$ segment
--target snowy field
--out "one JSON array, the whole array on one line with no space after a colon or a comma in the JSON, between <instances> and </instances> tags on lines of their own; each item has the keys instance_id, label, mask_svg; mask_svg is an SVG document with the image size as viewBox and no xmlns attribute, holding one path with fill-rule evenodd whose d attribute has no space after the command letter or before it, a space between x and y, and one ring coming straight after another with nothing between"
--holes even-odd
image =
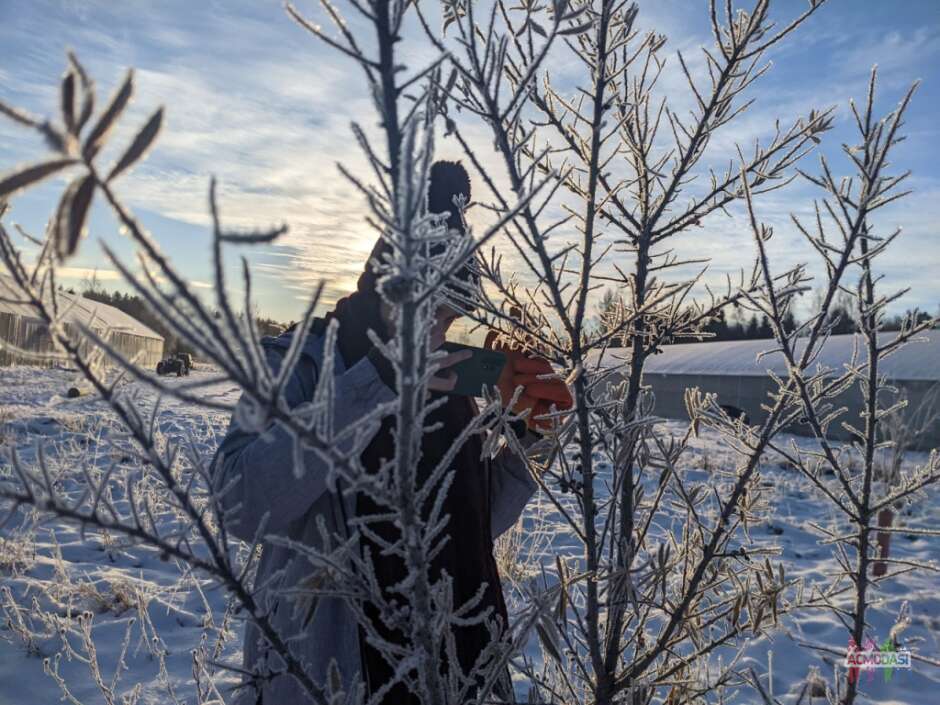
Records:
<instances>
[{"instance_id":1,"label":"snowy field","mask_svg":"<svg viewBox=\"0 0 940 705\"><path fill-rule=\"evenodd\" d=\"M56 520L37 525L20 513L0 532L0 705L42 705L65 701L91 704L121 702L126 694L136 703L194 703L194 672L198 675L204 701L210 701L209 674L220 687L235 679L211 664L217 660L240 663L241 625L223 593L150 548L128 547L124 538L88 531ZM46 444L46 460L56 482L67 492L78 492L82 482L76 459L85 458L101 471L115 464L129 474L142 492L155 480L135 461L110 412L94 397L65 398L74 373L21 367L0 369L0 475L11 473L8 453L14 451L26 460L35 458L38 442ZM831 545L821 544L810 523L839 528L838 520L805 479L768 457L761 470L761 485L770 509L768 521L751 527L748 550L773 549L789 574L806 579L806 589L828 586L835 567ZM774 694L788 703L814 667L831 680L835 655L827 656L802 644L811 643L844 650L848 633L830 610L817 610L796 616L783 615L772 639L759 638L746 645L744 662L764 674L772 651ZM878 642L885 637L908 602L910 623L901 636L902 645L933 661L940 659L940 576L920 571L883 582L872 589L871 626ZM155 420L165 437L185 440L191 453L210 454L226 428L227 417L168 400L162 403ZM889 682L862 677L863 702L923 704L940 701L940 668L916 660L911 671L896 671ZM550 569L555 551L579 553L573 541L553 529L560 518L537 496L523 520L525 528L514 537L532 552L525 562L529 572L541 562ZM682 471L689 482L711 483L715 467L733 467L734 459L712 435L697 439ZM940 511L935 488L902 511L901 527L937 528ZM936 539L900 532L892 541L892 557L930 561L936 558ZM220 400L236 400L237 390L220 384L206 391ZM746 692L728 698L732 702L757 702L757 694ZM662 433L681 433L681 423L663 423ZM153 392L139 389L144 406L153 406ZM519 604L512 580L506 580L510 603ZM168 511L160 520L170 524L177 519ZM731 658L732 649L714 658ZM525 580L525 569L512 579ZM808 439L792 439L805 446Z\"/></svg>"}]
</instances>

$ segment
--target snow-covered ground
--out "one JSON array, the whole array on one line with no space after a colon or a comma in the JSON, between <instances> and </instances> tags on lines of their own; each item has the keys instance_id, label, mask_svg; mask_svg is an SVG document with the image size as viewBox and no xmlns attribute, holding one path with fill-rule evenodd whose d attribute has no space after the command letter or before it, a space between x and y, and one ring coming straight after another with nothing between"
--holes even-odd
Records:
<instances>
[{"instance_id":1,"label":"snow-covered ground","mask_svg":"<svg viewBox=\"0 0 940 705\"><path fill-rule=\"evenodd\" d=\"M784 563L787 579L803 578L805 597L831 586L838 569L832 544L823 544L814 524L843 535L853 532L851 525L820 497L819 490L805 477L769 454L761 462L759 483L768 520L750 526L744 546L750 554L769 553L772 564ZM782 703L796 703L801 687L818 672L831 686L834 676L834 666L837 662L843 690L845 686L844 652L848 644L848 632L834 612L827 609L805 609L792 615L781 615L779 627L768 637L751 638L743 648L742 671L753 665L766 689L768 667L772 672L772 692ZM938 538L908 533L893 534L890 558L932 564L934 571L921 570L869 586L870 603L867 614L870 635L879 646L903 613L911 622L900 634L901 646L936 663L940 662L940 564L937 560ZM884 705L923 705L940 703L940 667L915 661L911 671L894 671L887 683L881 670L863 674L857 702ZM730 485L727 478L717 478L715 468L733 469L739 459L713 432L707 430L691 441L692 452L683 457L683 481L688 490L697 483L715 487L721 496ZM910 529L936 529L940 522L940 488L934 486L905 507L893 525ZM555 553L580 557L583 549L570 535L554 535L550 542L540 542L541 563L551 573ZM537 536L542 528L562 525L562 515L549 506L537 517L538 496L523 519L524 533ZM685 510L665 519L654 535L681 534ZM810 438L782 434L776 438L778 447L790 449L791 443L808 450L816 446ZM841 592L832 602L847 612L854 608L854 593L844 579ZM656 430L679 438L686 432L687 424L665 420ZM728 703L761 703L756 692L745 690L727 698ZM716 650L711 661L712 668L722 659L726 664L742 645ZM904 466L923 463L926 453L909 453ZM812 649L807 643L839 650L839 655ZM599 485L610 467L602 460L599 465ZM655 493L655 478L651 478L646 497ZM565 509L574 514L573 499ZM573 460L575 449L567 451ZM825 703L824 697L811 702Z\"/></svg>"},{"instance_id":2,"label":"snow-covered ground","mask_svg":"<svg viewBox=\"0 0 940 705\"><path fill-rule=\"evenodd\" d=\"M140 682L140 703L193 702L194 650L210 671L213 659L239 663L241 644L240 624L227 610L227 597L219 590L206 590L207 582L147 548L125 546L124 540L54 520L30 527L20 514L2 529L0 540L0 705L58 703L64 694L55 678L43 670L57 668L75 703L108 703L104 690L113 689L116 702ZM100 469L115 463L133 468L116 424L103 403L92 396L66 398L75 373L22 367L0 369L0 476L12 472L6 455L12 450L27 459L35 458L38 443L45 443L48 468L65 491L80 487L79 459L89 460ZM751 549L776 547L789 575L804 577L808 586L827 586L835 567L831 546L820 544L809 523L835 524L836 518L807 481L769 458L761 470L761 483L771 509L770 520L750 529ZM784 616L772 640L756 639L747 646L746 656L760 673L767 671L768 649L773 651L773 690L779 697L800 687L813 666L831 679L832 660L797 642L804 641L844 649L848 633L830 611L818 610L795 617ZM902 633L903 644L930 659L940 659L940 578L936 572L918 572L880 584L872 590L871 628L879 641L884 638L906 600L910 605L911 625ZM194 452L210 454L227 426L227 416L168 400L160 405L156 423L166 437L187 439ZM921 704L940 701L940 668L915 662L911 671L896 671L889 682L863 677L864 702ZM697 438L684 468L689 482L708 482L716 467L730 467L735 460L714 435ZM940 511L936 489L903 510L900 525L913 528L937 528ZM935 558L937 539L902 533L893 536L892 557L929 561ZM526 527L553 525L561 518L536 497L523 520ZM202 393L227 401L237 398L237 389L217 384ZM577 551L575 544L556 534L551 539L551 551ZM92 656L81 636L83 626L93 634L96 650ZM683 428L677 421L662 424L662 433L679 433ZM145 407L154 404L153 392L138 389ZM136 480L143 487L153 480L138 466ZM743 693L736 702L757 702L754 693ZM554 562L544 543L540 548L549 567ZM220 678L222 685L235 679L227 673ZM77 619L85 610L91 613L90 621ZM101 684L93 676L97 661ZM112 684L121 654L119 677Z\"/></svg>"},{"instance_id":3,"label":"snow-covered ground","mask_svg":"<svg viewBox=\"0 0 940 705\"><path fill-rule=\"evenodd\" d=\"M211 660L239 657L242 636L233 630L224 592L203 589L209 582L160 557L158 551L138 546L127 549L123 538L89 530L84 535L76 525L56 520L22 532L16 519L0 533L0 603L4 608L0 645L0 704L42 705L58 702L63 693L53 677L44 673L44 658L58 659L58 670L73 697L85 705L109 702L93 676L77 618L85 609L93 614L90 625L104 686L111 689L119 658L127 643L121 675L113 689L116 694L128 694L136 683L144 684L139 703L193 702L193 652L202 643ZM114 462L132 465L120 449L128 446L118 433L116 420L101 399L87 394L72 400L65 395L77 378L72 372L21 367L0 369L0 449L14 448L26 460L34 459L38 442L44 444L51 473L66 492L81 482L73 473L81 459L92 459L92 465L104 469ZM227 428L227 415L184 406L172 398L162 401L156 422L166 437L191 439L198 452L211 453ZM205 390L206 395L237 400L237 389L222 385ZM138 389L143 408L152 408L156 396L141 385ZM138 490L154 480L144 473L135 479ZM63 638L58 628L72 618L72 633ZM22 637L27 630L43 636L27 644ZM10 472L8 462L0 459L0 473ZM22 607L34 608L15 612L10 596ZM14 624L21 618L26 629Z\"/></svg>"}]
</instances>

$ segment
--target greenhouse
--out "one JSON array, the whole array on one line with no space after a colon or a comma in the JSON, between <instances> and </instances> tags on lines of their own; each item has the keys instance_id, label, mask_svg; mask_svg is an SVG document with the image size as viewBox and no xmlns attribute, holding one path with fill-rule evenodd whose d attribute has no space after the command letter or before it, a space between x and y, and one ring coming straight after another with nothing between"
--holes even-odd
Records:
<instances>
[{"instance_id":1,"label":"greenhouse","mask_svg":"<svg viewBox=\"0 0 940 705\"><path fill-rule=\"evenodd\" d=\"M162 358L164 339L134 318L114 307L87 299L81 295L59 292L58 297L59 304L64 313L65 328L76 336L80 335L79 322L87 325L128 359L136 360L137 364L151 368ZM4 299L16 299L10 278L0 276L0 367L16 364L51 365L56 361L43 358L43 353L53 352L53 342L44 323L28 305L10 302ZM88 340L83 343L87 348L92 342Z\"/></svg>"},{"instance_id":2,"label":"greenhouse","mask_svg":"<svg viewBox=\"0 0 940 705\"><path fill-rule=\"evenodd\" d=\"M644 365L644 382L656 394L655 414L669 418L688 418L683 395L687 388L698 387L702 392L715 394L720 405L733 416L743 416L749 424L761 423L768 416L765 407L773 403L770 394L778 388L769 372L786 379L787 369L783 354L777 351L759 357L760 353L774 349L775 343L771 339L676 344L664 346L661 353L651 356ZM907 399L907 407L900 412L899 424L909 436L905 442L914 448L929 449L940 446L940 330L931 330L880 361L879 371L897 391L883 394L878 400L882 409L900 398ZM862 337L853 335L840 335L830 337L808 371L827 370L829 378L841 374L854 359L861 364L866 358ZM846 406L846 413L840 418L857 428L864 428L861 391L857 383L831 401L835 408ZM626 363L630 353L629 348L609 348L599 360L596 352L591 361L590 369L607 369ZM828 430L833 439L850 440L853 434L836 421ZM795 423L786 429L797 434L810 434L810 429L804 423ZM622 379L619 372L613 372L604 385L616 384ZM896 334L884 333L884 343ZM799 343L795 349L798 355L803 348Z\"/></svg>"}]
</instances>

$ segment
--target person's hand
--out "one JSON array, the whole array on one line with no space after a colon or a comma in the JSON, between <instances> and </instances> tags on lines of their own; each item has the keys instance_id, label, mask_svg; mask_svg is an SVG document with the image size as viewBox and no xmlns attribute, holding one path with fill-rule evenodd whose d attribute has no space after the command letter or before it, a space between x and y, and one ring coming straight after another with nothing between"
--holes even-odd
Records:
<instances>
[{"instance_id":1,"label":"person's hand","mask_svg":"<svg viewBox=\"0 0 940 705\"><path fill-rule=\"evenodd\" d=\"M451 370L446 374L440 376L440 372L472 356L472 351L468 350L450 353L432 362L438 373L431 377L428 382L427 389L431 391L446 392L452 391L456 385L458 378L455 372ZM431 329L429 337L429 349L432 353L440 348L445 341L446 329L446 318L438 315ZM393 336L396 328L395 320L390 314L383 311L383 316L387 329L391 329Z\"/></svg>"},{"instance_id":2,"label":"person's hand","mask_svg":"<svg viewBox=\"0 0 940 705\"><path fill-rule=\"evenodd\" d=\"M441 392L449 392L453 390L457 382L458 378L457 374L451 369L446 375L440 375L440 371L452 366L455 364L472 357L472 351L468 350L460 350L460 351L449 353L443 358L432 363L438 368L437 373L429 379L427 387L429 390Z\"/></svg>"},{"instance_id":3,"label":"person's hand","mask_svg":"<svg viewBox=\"0 0 940 705\"><path fill-rule=\"evenodd\" d=\"M573 400L564 382L556 377L552 379L537 379L541 375L556 374L549 361L536 355L526 354L498 340L498 331L490 330L485 338L484 347L502 352L506 355L507 360L497 384L503 402L508 404L517 386L524 386L523 391L512 410L517 414L530 408L526 421L528 428L534 431L550 431L550 422L546 420L535 421L534 416L550 413L552 403L559 410L570 409L573 405Z\"/></svg>"}]
</instances>

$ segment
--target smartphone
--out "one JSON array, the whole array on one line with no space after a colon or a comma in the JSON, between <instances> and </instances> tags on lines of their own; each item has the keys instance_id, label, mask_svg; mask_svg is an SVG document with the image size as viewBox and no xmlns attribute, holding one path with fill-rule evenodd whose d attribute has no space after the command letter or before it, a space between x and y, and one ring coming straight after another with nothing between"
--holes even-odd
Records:
<instances>
[{"instance_id":1,"label":"smartphone","mask_svg":"<svg viewBox=\"0 0 940 705\"><path fill-rule=\"evenodd\" d=\"M454 389L449 394L477 397L481 395L481 389L484 385L491 386L496 386L503 368L506 363L506 355L498 351L445 341L439 349L449 353L469 350L473 353L471 357L440 371L442 375L447 374L452 370L457 376L457 381Z\"/></svg>"}]
</instances>

